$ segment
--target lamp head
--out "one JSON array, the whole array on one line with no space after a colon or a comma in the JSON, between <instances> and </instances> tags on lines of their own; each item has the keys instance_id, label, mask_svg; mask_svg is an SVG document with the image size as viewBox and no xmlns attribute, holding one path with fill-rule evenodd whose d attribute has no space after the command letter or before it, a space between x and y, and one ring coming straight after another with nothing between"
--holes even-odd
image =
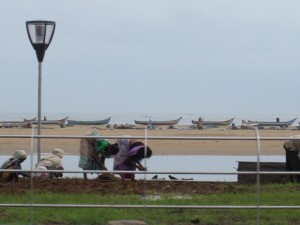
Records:
<instances>
[{"instance_id":1,"label":"lamp head","mask_svg":"<svg viewBox=\"0 0 300 225\"><path fill-rule=\"evenodd\" d=\"M50 44L52 40L54 34L56 22L50 21L36 20L38 21L27 21L26 24L27 33L30 41L32 45L36 52L37 57L39 62L42 62L44 57L45 52Z\"/></svg>"}]
</instances>

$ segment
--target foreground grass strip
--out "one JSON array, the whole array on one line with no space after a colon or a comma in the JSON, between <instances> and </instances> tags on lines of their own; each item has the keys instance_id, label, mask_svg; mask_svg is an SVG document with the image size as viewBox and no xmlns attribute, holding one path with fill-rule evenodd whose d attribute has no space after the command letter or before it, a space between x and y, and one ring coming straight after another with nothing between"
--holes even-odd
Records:
<instances>
[{"instance_id":1,"label":"foreground grass strip","mask_svg":"<svg viewBox=\"0 0 300 225\"><path fill-rule=\"evenodd\" d=\"M224 225L228 224L237 225L252 225L256 224L256 209L150 209L144 208L138 209L116 208L36 208L14 207L0 207L0 224L57 224L83 224L104 225L110 220L125 220L136 219L145 221L148 225L188 225L192 221L200 221L204 225L212 224L216 225L220 224ZM27 192L17 194L13 193L0 193L0 203L11 204L21 203L28 204L32 203L37 204L87 204L104 205L108 204L119 205L127 205L131 204L138 205L206 205L210 206L217 205L245 205L251 206L256 204L256 200L255 185L240 186L238 185L231 191L224 191L224 193L194 194L195 193L181 195L177 192L173 193L162 193L156 192L146 197L139 194L120 195L116 194L80 193L37 192L33 193ZM297 184L282 184L278 185L270 184L264 184L261 188L261 192L259 197L261 205L299 205L300 192ZM299 213L300 209L261 209L259 212L260 224L273 225L293 225L300 224Z\"/></svg>"}]
</instances>

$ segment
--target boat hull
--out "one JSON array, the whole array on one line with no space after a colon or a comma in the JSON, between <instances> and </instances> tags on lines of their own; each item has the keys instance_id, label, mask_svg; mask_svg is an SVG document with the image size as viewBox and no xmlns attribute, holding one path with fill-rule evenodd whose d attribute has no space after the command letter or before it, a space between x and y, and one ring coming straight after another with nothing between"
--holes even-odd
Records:
<instances>
[{"instance_id":1,"label":"boat hull","mask_svg":"<svg viewBox=\"0 0 300 225\"><path fill-rule=\"evenodd\" d=\"M135 124L142 125L154 125L152 126L159 125L174 125L178 123L182 118L182 117L179 118L175 120L163 121L142 121L134 120L135 122Z\"/></svg>"},{"instance_id":2,"label":"boat hull","mask_svg":"<svg viewBox=\"0 0 300 225\"><path fill-rule=\"evenodd\" d=\"M248 124L255 124L259 127L269 126L272 127L272 126L274 127L278 126L276 127L287 127L292 125L297 119L298 118L294 118L294 119L287 121L278 122L258 121L254 121L248 120Z\"/></svg>"},{"instance_id":3,"label":"boat hull","mask_svg":"<svg viewBox=\"0 0 300 225\"><path fill-rule=\"evenodd\" d=\"M66 124L66 123L68 119L68 117L65 117L65 118L58 120L41 120L41 124L46 125L44 124L49 125L62 125ZM38 120L33 120L33 124L38 124ZM28 120L23 120L26 121Z\"/></svg>"},{"instance_id":4,"label":"boat hull","mask_svg":"<svg viewBox=\"0 0 300 225\"><path fill-rule=\"evenodd\" d=\"M231 119L223 121L206 121L192 120L192 123L195 124L205 126L228 126L233 122L234 118L231 118Z\"/></svg>"},{"instance_id":5,"label":"boat hull","mask_svg":"<svg viewBox=\"0 0 300 225\"><path fill-rule=\"evenodd\" d=\"M102 120L89 121L75 120L68 120L68 124L71 125L104 125L109 123L111 118L110 116L109 118Z\"/></svg>"}]
</instances>

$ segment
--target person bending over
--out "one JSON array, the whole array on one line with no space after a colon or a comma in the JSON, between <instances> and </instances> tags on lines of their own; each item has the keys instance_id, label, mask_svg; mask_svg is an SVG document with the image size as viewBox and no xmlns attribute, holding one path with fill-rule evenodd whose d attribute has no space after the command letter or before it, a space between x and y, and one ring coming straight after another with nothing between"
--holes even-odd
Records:
<instances>
[{"instance_id":1,"label":"person bending over","mask_svg":"<svg viewBox=\"0 0 300 225\"><path fill-rule=\"evenodd\" d=\"M108 170L106 166L105 165L105 159L109 158L115 155L116 155L119 150L118 145L117 143L113 144L112 144L108 141L104 139L84 138L81 139L80 148L80 152L79 167L83 169L84 170ZM87 175L88 174L84 173L84 179L87 179Z\"/></svg>"},{"instance_id":2,"label":"person bending over","mask_svg":"<svg viewBox=\"0 0 300 225\"><path fill-rule=\"evenodd\" d=\"M141 160L142 160L146 158L150 158L152 154L152 150L147 146L145 146L142 142L134 140L135 139L118 139L117 143L119 147L119 151L115 157L114 160L114 170L136 171L135 170L137 169L141 171L146 171L147 169L141 164ZM135 180L135 174L133 173L121 173L120 175L122 180L130 179L131 180Z\"/></svg>"}]
</instances>

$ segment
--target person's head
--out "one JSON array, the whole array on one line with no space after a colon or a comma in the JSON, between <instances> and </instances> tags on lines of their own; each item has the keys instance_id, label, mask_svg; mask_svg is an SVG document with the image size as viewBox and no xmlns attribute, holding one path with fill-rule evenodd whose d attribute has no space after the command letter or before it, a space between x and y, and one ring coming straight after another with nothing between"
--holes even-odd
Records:
<instances>
[{"instance_id":1,"label":"person's head","mask_svg":"<svg viewBox=\"0 0 300 225\"><path fill-rule=\"evenodd\" d=\"M64 152L62 149L54 149L52 153L53 155L57 155L59 158L63 158Z\"/></svg>"},{"instance_id":2,"label":"person's head","mask_svg":"<svg viewBox=\"0 0 300 225\"><path fill-rule=\"evenodd\" d=\"M107 146L106 151L108 156L116 155L118 153L119 149L118 144L116 143L114 144L109 144L111 145Z\"/></svg>"},{"instance_id":3,"label":"person's head","mask_svg":"<svg viewBox=\"0 0 300 225\"><path fill-rule=\"evenodd\" d=\"M136 157L140 160L144 158L150 158L152 155L152 149L151 151L150 147L146 146L145 148L145 145L141 142L135 142L135 143L131 145L130 149L132 149L136 147L141 147L137 150Z\"/></svg>"},{"instance_id":4,"label":"person's head","mask_svg":"<svg viewBox=\"0 0 300 225\"><path fill-rule=\"evenodd\" d=\"M20 160L22 163L27 157L27 153L23 150L16 150L14 154L13 153L13 158L16 159Z\"/></svg>"},{"instance_id":5,"label":"person's head","mask_svg":"<svg viewBox=\"0 0 300 225\"><path fill-rule=\"evenodd\" d=\"M136 157L139 160L141 160L145 158L150 158L152 155L152 151L147 145L145 150L145 146L141 146L137 152Z\"/></svg>"},{"instance_id":6,"label":"person's head","mask_svg":"<svg viewBox=\"0 0 300 225\"><path fill-rule=\"evenodd\" d=\"M140 156L143 158L150 158L152 155L152 151L150 147L146 146L146 151L145 148L143 148L139 149L138 154Z\"/></svg>"}]
</instances>

